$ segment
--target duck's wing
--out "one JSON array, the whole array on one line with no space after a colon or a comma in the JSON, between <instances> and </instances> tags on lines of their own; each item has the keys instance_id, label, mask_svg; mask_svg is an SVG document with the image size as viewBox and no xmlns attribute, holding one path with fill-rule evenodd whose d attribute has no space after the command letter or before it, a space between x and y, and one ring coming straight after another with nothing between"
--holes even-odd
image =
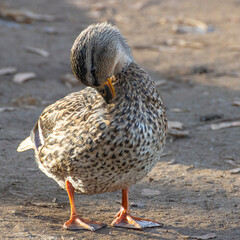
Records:
<instances>
[{"instance_id":1,"label":"duck's wing","mask_svg":"<svg viewBox=\"0 0 240 240\"><path fill-rule=\"evenodd\" d=\"M31 149L37 149L44 144L45 139L51 134L56 125L62 122L71 121L68 119L72 119L72 115L87 111L89 106L93 106L97 102L104 102L100 95L92 88L88 87L81 91L72 93L54 103L50 105L43 111L31 132L30 137L26 138L23 142L21 142L17 150L18 152L23 151Z\"/></svg>"}]
</instances>

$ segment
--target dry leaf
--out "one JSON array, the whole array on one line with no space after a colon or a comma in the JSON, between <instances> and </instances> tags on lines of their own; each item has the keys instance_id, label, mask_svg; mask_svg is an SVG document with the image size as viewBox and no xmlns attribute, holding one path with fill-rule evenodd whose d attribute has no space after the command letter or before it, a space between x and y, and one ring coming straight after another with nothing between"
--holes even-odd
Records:
<instances>
[{"instance_id":1,"label":"dry leaf","mask_svg":"<svg viewBox=\"0 0 240 240\"><path fill-rule=\"evenodd\" d=\"M211 32L215 29L213 27L209 26L205 23L199 20L191 18L181 17L166 17L168 18L163 18L159 19L159 23L162 24L170 23L174 23L175 25L172 26L172 30L176 32L177 33L204 33Z\"/></svg>"},{"instance_id":2,"label":"dry leaf","mask_svg":"<svg viewBox=\"0 0 240 240\"><path fill-rule=\"evenodd\" d=\"M58 32L56 28L47 26L45 27L43 27L42 31L48 34L57 34Z\"/></svg>"},{"instance_id":3,"label":"dry leaf","mask_svg":"<svg viewBox=\"0 0 240 240\"><path fill-rule=\"evenodd\" d=\"M50 56L49 52L46 52L48 51L42 49L29 46L27 46L25 47L26 51L27 51L31 53L34 53L44 57L48 57Z\"/></svg>"},{"instance_id":4,"label":"dry leaf","mask_svg":"<svg viewBox=\"0 0 240 240\"><path fill-rule=\"evenodd\" d=\"M211 129L213 130L217 130L226 128L235 127L240 127L240 121L235 121L233 122L225 122L214 124L211 125Z\"/></svg>"},{"instance_id":5,"label":"dry leaf","mask_svg":"<svg viewBox=\"0 0 240 240\"><path fill-rule=\"evenodd\" d=\"M13 80L15 83L19 83L20 84L32 79L36 77L36 74L32 72L27 72L25 73L18 73L14 75Z\"/></svg>"},{"instance_id":6,"label":"dry leaf","mask_svg":"<svg viewBox=\"0 0 240 240\"><path fill-rule=\"evenodd\" d=\"M231 174L235 174L240 173L240 167L238 168L237 168L229 170L229 171Z\"/></svg>"},{"instance_id":7,"label":"dry leaf","mask_svg":"<svg viewBox=\"0 0 240 240\"><path fill-rule=\"evenodd\" d=\"M141 195L148 196L155 196L160 194L162 193L158 190L147 189L143 189L141 193L143 194Z\"/></svg>"},{"instance_id":8,"label":"dry leaf","mask_svg":"<svg viewBox=\"0 0 240 240\"><path fill-rule=\"evenodd\" d=\"M234 106L236 106L240 107L240 101L236 101L232 102L233 107Z\"/></svg>"},{"instance_id":9,"label":"dry leaf","mask_svg":"<svg viewBox=\"0 0 240 240\"><path fill-rule=\"evenodd\" d=\"M235 161L230 159L228 159L224 160L224 161L232 166L237 166L236 162Z\"/></svg>"},{"instance_id":10,"label":"dry leaf","mask_svg":"<svg viewBox=\"0 0 240 240\"><path fill-rule=\"evenodd\" d=\"M99 11L106 10L108 6L106 6L108 5L100 2L96 2L98 3L95 3L91 5L91 9L96 10L94 11Z\"/></svg>"},{"instance_id":11,"label":"dry leaf","mask_svg":"<svg viewBox=\"0 0 240 240\"><path fill-rule=\"evenodd\" d=\"M189 48L194 48L199 49L203 48L204 44L200 42L190 42L183 39L168 39L162 42L163 45L171 47L174 46Z\"/></svg>"},{"instance_id":12,"label":"dry leaf","mask_svg":"<svg viewBox=\"0 0 240 240\"><path fill-rule=\"evenodd\" d=\"M240 51L240 46L235 44L231 45L229 45L228 48L230 51Z\"/></svg>"},{"instance_id":13,"label":"dry leaf","mask_svg":"<svg viewBox=\"0 0 240 240\"><path fill-rule=\"evenodd\" d=\"M23 9L18 9L12 8L5 6L1 6L0 9L0 17L4 18L5 19L12 20L21 23L30 23L33 21L54 21L55 19L55 17L50 15L38 14L33 12L29 10Z\"/></svg>"},{"instance_id":14,"label":"dry leaf","mask_svg":"<svg viewBox=\"0 0 240 240\"><path fill-rule=\"evenodd\" d=\"M136 11L142 10L147 4L143 2L138 2L134 4L129 5L131 6L130 7Z\"/></svg>"},{"instance_id":15,"label":"dry leaf","mask_svg":"<svg viewBox=\"0 0 240 240\"><path fill-rule=\"evenodd\" d=\"M168 129L175 129L182 130L183 128L183 124L181 122L177 121L168 121Z\"/></svg>"},{"instance_id":16,"label":"dry leaf","mask_svg":"<svg viewBox=\"0 0 240 240\"><path fill-rule=\"evenodd\" d=\"M176 160L174 158L172 159L166 163L169 165L171 165L176 163Z\"/></svg>"},{"instance_id":17,"label":"dry leaf","mask_svg":"<svg viewBox=\"0 0 240 240\"><path fill-rule=\"evenodd\" d=\"M176 52L177 49L174 47L170 48L170 47L161 46L157 45L151 45L147 44L149 45L141 44L137 44L132 46L134 49L141 50L149 50L161 52Z\"/></svg>"},{"instance_id":18,"label":"dry leaf","mask_svg":"<svg viewBox=\"0 0 240 240\"><path fill-rule=\"evenodd\" d=\"M210 113L212 114L208 114L200 116L200 119L198 119L202 122L212 121L215 120L223 118L223 116L224 115L220 114Z\"/></svg>"},{"instance_id":19,"label":"dry leaf","mask_svg":"<svg viewBox=\"0 0 240 240\"><path fill-rule=\"evenodd\" d=\"M168 129L168 134L169 134L175 137L179 137L180 138L189 136L189 131L185 130L170 129Z\"/></svg>"},{"instance_id":20,"label":"dry leaf","mask_svg":"<svg viewBox=\"0 0 240 240\"><path fill-rule=\"evenodd\" d=\"M176 108L172 108L169 110L176 113L180 113L189 112L189 110L187 109Z\"/></svg>"},{"instance_id":21,"label":"dry leaf","mask_svg":"<svg viewBox=\"0 0 240 240\"><path fill-rule=\"evenodd\" d=\"M88 11L88 15L92 18L99 18L97 19L101 18L102 14L102 11L94 10L90 10L92 11Z\"/></svg>"},{"instance_id":22,"label":"dry leaf","mask_svg":"<svg viewBox=\"0 0 240 240\"><path fill-rule=\"evenodd\" d=\"M13 111L16 109L13 107L0 107L0 112L8 112Z\"/></svg>"},{"instance_id":23,"label":"dry leaf","mask_svg":"<svg viewBox=\"0 0 240 240\"><path fill-rule=\"evenodd\" d=\"M206 30L198 27L189 26L181 25L174 25L173 27L172 25L172 30L177 33L181 34L186 33L200 33L202 34L207 32Z\"/></svg>"},{"instance_id":24,"label":"dry leaf","mask_svg":"<svg viewBox=\"0 0 240 240\"><path fill-rule=\"evenodd\" d=\"M155 81L155 86L158 86L156 87L161 86L167 83L167 81L165 80L157 80L159 81Z\"/></svg>"},{"instance_id":25,"label":"dry leaf","mask_svg":"<svg viewBox=\"0 0 240 240\"><path fill-rule=\"evenodd\" d=\"M208 233L210 234L206 234L201 236L190 236L190 238L194 238L200 240L205 240L212 239L217 237L215 233Z\"/></svg>"},{"instance_id":26,"label":"dry leaf","mask_svg":"<svg viewBox=\"0 0 240 240\"><path fill-rule=\"evenodd\" d=\"M15 106L35 106L40 104L40 101L32 96L30 95L24 95L26 96L22 96L17 98L12 99L11 103Z\"/></svg>"},{"instance_id":27,"label":"dry leaf","mask_svg":"<svg viewBox=\"0 0 240 240\"><path fill-rule=\"evenodd\" d=\"M125 24L128 24L130 20L126 17L119 15L115 15L114 18L117 22Z\"/></svg>"},{"instance_id":28,"label":"dry leaf","mask_svg":"<svg viewBox=\"0 0 240 240\"><path fill-rule=\"evenodd\" d=\"M191 18L179 17L178 19L180 24L181 23L182 23L187 25L196 27L207 30L208 26L207 24L199 20L198 20Z\"/></svg>"},{"instance_id":29,"label":"dry leaf","mask_svg":"<svg viewBox=\"0 0 240 240\"><path fill-rule=\"evenodd\" d=\"M0 71L0 76L12 74L16 72L18 70L14 67L4 67L6 68L1 68Z\"/></svg>"},{"instance_id":30,"label":"dry leaf","mask_svg":"<svg viewBox=\"0 0 240 240\"><path fill-rule=\"evenodd\" d=\"M76 78L72 73L68 73L64 75L64 77L63 75L61 79L64 84L68 87L71 88L76 86L80 84L80 81L76 79Z\"/></svg>"}]
</instances>

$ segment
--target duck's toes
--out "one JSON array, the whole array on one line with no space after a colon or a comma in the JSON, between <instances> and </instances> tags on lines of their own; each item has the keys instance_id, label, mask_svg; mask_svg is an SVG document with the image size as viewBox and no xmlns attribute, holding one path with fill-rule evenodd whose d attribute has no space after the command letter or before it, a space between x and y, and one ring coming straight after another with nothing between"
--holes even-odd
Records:
<instances>
[{"instance_id":1,"label":"duck's toes","mask_svg":"<svg viewBox=\"0 0 240 240\"><path fill-rule=\"evenodd\" d=\"M134 217L127 213L125 213L119 216L119 214L114 220L111 225L115 227L120 227L127 228L138 229L140 230L145 228L154 227L159 227L163 226L163 224L158 222L146 219L142 219L137 217Z\"/></svg>"},{"instance_id":2,"label":"duck's toes","mask_svg":"<svg viewBox=\"0 0 240 240\"><path fill-rule=\"evenodd\" d=\"M65 222L63 226L65 229L72 230L86 230L95 231L106 226L106 224L94 222L95 221L90 221L76 216L71 218L66 222Z\"/></svg>"}]
</instances>

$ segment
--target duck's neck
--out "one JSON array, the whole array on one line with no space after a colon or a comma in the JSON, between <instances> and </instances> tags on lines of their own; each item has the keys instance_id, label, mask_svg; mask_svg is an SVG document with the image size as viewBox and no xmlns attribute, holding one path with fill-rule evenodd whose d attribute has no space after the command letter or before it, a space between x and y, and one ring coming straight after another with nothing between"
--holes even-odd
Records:
<instances>
[{"instance_id":1,"label":"duck's neck","mask_svg":"<svg viewBox=\"0 0 240 240\"><path fill-rule=\"evenodd\" d=\"M133 61L133 57L126 52L122 50L120 50L117 55L115 59L114 75L116 75L120 73L129 66L129 64Z\"/></svg>"}]
</instances>

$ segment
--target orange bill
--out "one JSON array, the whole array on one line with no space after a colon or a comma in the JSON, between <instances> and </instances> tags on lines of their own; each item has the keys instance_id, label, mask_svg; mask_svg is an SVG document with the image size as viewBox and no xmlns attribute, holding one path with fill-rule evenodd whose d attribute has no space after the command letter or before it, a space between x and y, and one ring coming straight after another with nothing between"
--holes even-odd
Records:
<instances>
[{"instance_id":1,"label":"orange bill","mask_svg":"<svg viewBox=\"0 0 240 240\"><path fill-rule=\"evenodd\" d=\"M115 98L116 95L115 90L112 84L111 79L112 78L108 78L108 80L103 84L106 86L107 86L111 93L113 99L114 98Z\"/></svg>"}]
</instances>

